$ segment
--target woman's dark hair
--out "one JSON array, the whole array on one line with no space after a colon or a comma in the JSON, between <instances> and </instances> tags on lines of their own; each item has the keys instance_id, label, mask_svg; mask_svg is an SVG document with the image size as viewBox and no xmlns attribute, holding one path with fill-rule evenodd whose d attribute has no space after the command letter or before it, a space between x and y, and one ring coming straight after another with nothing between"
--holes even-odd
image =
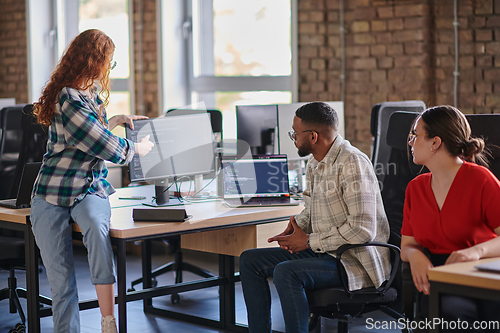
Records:
<instances>
[{"instance_id":1,"label":"woman's dark hair","mask_svg":"<svg viewBox=\"0 0 500 333\"><path fill-rule=\"evenodd\" d=\"M488 162L485 152L485 143L483 139L471 137L471 128L466 118L462 112L453 106L445 105L433 107L425 110L420 117L424 122L424 127L430 139L436 136L440 137L446 148L450 154L466 159L479 164L487 166Z\"/></svg>"},{"instance_id":2,"label":"woman's dark hair","mask_svg":"<svg viewBox=\"0 0 500 333\"><path fill-rule=\"evenodd\" d=\"M331 106L326 103L322 102L312 102L302 106L296 110L295 115L299 118L305 123L313 125L327 126L336 130L338 129L338 122L339 124L338 116L336 112Z\"/></svg>"}]
</instances>

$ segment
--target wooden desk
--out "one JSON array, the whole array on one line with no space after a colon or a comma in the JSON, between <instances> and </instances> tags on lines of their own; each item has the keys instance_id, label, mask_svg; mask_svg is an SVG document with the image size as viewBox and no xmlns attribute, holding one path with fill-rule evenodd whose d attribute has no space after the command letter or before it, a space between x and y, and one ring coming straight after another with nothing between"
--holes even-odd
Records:
<instances>
[{"instance_id":1,"label":"wooden desk","mask_svg":"<svg viewBox=\"0 0 500 333\"><path fill-rule=\"evenodd\" d=\"M211 232L242 227L253 227L257 225L283 221L302 210L303 206L294 206L243 208L233 209L226 206L220 201L195 203L185 206L187 213L194 216L189 221L176 223L134 222L132 218L132 209L142 202L135 200L121 200L117 197L129 195L143 195L147 197L146 201L150 201L153 194L153 186L120 189L111 197L112 211L110 233L113 245L116 245L117 267L117 284L118 324L120 333L127 332L126 302L144 299L145 311L169 316L169 313L157 312L151 303L153 297L214 286L220 286L220 319L216 321L208 319L202 320L193 316L176 314L175 318L193 321L218 328L237 331L241 329L235 324L234 303L234 257L226 254L219 254L219 277L202 280L198 283L189 282L175 285L151 288L151 273L150 240L154 238L203 232ZM13 210L0 208L0 228L5 228L24 231L26 243L26 257L28 296L28 324L29 332L40 333L40 316L50 315L38 308L37 296L39 292L38 275L38 252L31 229L29 218L30 209ZM126 278L126 242L143 240L143 267L144 289L127 293ZM97 306L96 300L81 301L80 310ZM80 230L75 224L75 232Z\"/></svg>"},{"instance_id":2,"label":"wooden desk","mask_svg":"<svg viewBox=\"0 0 500 333\"><path fill-rule=\"evenodd\" d=\"M500 300L500 274L485 272L477 270L474 266L483 263L491 261L499 260L500 258L489 258L477 261L458 263L436 267L432 269L428 272L431 287L430 300L430 321L434 318L441 318L440 313L440 298L442 294L450 294L468 297L490 300ZM434 328L432 332L438 332L439 328Z\"/></svg>"}]
</instances>

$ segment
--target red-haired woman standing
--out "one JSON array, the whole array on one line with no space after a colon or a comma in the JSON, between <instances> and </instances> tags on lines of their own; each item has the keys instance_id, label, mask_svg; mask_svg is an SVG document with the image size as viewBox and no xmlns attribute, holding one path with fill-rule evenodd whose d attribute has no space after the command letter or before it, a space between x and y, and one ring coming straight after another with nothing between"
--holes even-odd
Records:
<instances>
[{"instance_id":1,"label":"red-haired woman standing","mask_svg":"<svg viewBox=\"0 0 500 333\"><path fill-rule=\"evenodd\" d=\"M133 120L147 117L119 115L107 120L105 107L109 102L109 72L117 64L113 60L115 46L111 39L101 31L93 29L82 32L72 41L52 75L34 109L39 123L49 127L47 150L43 158L42 165L34 186L31 213L32 228L45 266L52 292L54 332L80 332L78 298L72 244L72 221L79 225L83 236L83 242L87 249L92 282L95 286L102 317L102 332L117 332L114 314L114 285L115 281L112 249L109 234L109 227L111 212L108 197L115 189L106 181L107 171L105 161L121 164L128 164L135 154L145 155L154 147L147 136L136 143L113 135L110 131L118 125L129 124L133 129Z\"/></svg>"}]
</instances>

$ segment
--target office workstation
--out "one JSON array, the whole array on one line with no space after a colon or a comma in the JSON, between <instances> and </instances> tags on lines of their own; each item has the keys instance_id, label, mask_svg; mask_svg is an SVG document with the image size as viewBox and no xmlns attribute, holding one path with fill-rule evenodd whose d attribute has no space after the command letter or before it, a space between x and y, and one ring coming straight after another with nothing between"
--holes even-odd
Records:
<instances>
[{"instance_id":1,"label":"office workstation","mask_svg":"<svg viewBox=\"0 0 500 333\"><path fill-rule=\"evenodd\" d=\"M444 104L455 105L473 121L469 114L494 116L498 111L497 38L498 6L497 2L378 2L374 0L349 3L345 1L257 0L247 4L210 0L154 0L78 1L26 0L15 4L1 3L0 10L6 19L1 27L0 44L6 45L0 58L0 108L22 110L24 106L37 101L43 88L71 40L85 29L97 28L109 35L117 47L113 58L119 64L111 73L110 104L106 107L108 119L117 114L146 115L151 119L172 117L209 112L213 133L197 131L215 149L214 161L203 160L205 150L198 151L196 164L179 156L178 163L161 164L161 169L169 171L158 177L131 172L117 164L108 164L108 179L119 191L111 196L112 211L124 224L113 219L111 233L119 259L125 260L124 243L130 252L154 252L155 246L147 243L154 238L168 250L176 248L220 254L224 268L245 249L267 246L266 236L282 232L288 216L296 214L303 205L274 208L230 208L224 202L223 177L216 177L222 156L253 155L286 156L290 195L296 200L305 188L306 159L300 157L289 135L295 110L308 101L326 101L339 113L339 133L372 159L384 202L400 207L404 200L404 191L391 192L392 187L384 184L384 178L395 179L403 175L400 187L421 170L415 164L407 175L392 167L389 151L394 148L408 160L407 135L397 143L392 135L385 136L390 116L394 111L420 112L427 107ZM0 199L15 198L21 176L17 168L18 153L10 149L21 140L22 128L7 127L8 122L1 120ZM30 226L29 211L2 209L2 226L24 233L26 248L15 247L27 257L26 285L34 285L36 248ZM193 215L185 222L133 222L133 207L144 209L160 203L174 206L154 209L174 209L184 207L187 215ZM123 318L124 301L154 295L140 292L140 284L149 279L150 268L146 267L136 292L124 297L130 279L118 281L120 309L117 319L122 330L128 321ZM30 328L36 331L38 314L50 316L48 305L38 309L32 290L28 290L27 318ZM2 310L2 329L9 330L19 321L19 316ZM451 282L469 281L457 271L477 273L473 268L458 266ZM432 270L429 278L439 294L447 294L440 289L450 276L436 282ZM2 266L0 286L7 286L10 272L8 266ZM379 105L379 124L370 123L370 114ZM117 128L112 132L126 138L127 129ZM214 130L213 114L220 116L220 126ZM8 300L2 300L1 309L13 308ZM229 314L220 321L233 325ZM496 156L490 168L496 176ZM398 219L400 211L385 211ZM24 278L25 271L16 269L16 275ZM150 122L146 122L140 134L145 134ZM224 324L209 322L207 326L220 327ZM214 276L213 284L226 283ZM95 299L82 307L96 306ZM267 210L279 212L268 218ZM400 232L397 223L390 230ZM479 288L478 294L486 294L487 290ZM175 136L188 135L181 130ZM119 198L135 197L132 201ZM8 114L2 111L1 119Z\"/></svg>"},{"instance_id":2,"label":"office workstation","mask_svg":"<svg viewBox=\"0 0 500 333\"><path fill-rule=\"evenodd\" d=\"M186 205L187 214L194 216L187 222L135 222L132 218L133 206L113 208L110 235L116 247L118 292L117 298L120 332L127 332L126 302L155 296L168 295L175 292L186 291L209 286L221 286L225 287L221 293L221 309L227 309L225 313L221 313L221 321L199 320L203 324L223 328L230 328L231 322L227 314L234 310L234 303L224 304L229 300L224 290L230 292L229 288L234 288L234 263L230 257L221 256L221 264L229 265L224 275L213 279L209 282L190 283L176 288L163 287L163 291L148 290L146 285L142 291L131 292L127 294L126 263L126 243L139 240L148 240L156 238L202 232L210 232L232 228L236 229L233 234L245 235L245 242L239 242L236 237L219 250L208 250L217 253L227 253L231 256L248 248L262 246L262 238L268 239L277 228L266 228L266 223L286 221L287 217L300 211L301 206L266 208L247 208L238 211L227 207L221 202L212 201L210 202ZM26 256L27 273L36 272L27 280L28 290L28 326L32 332L40 332L39 316L50 316L50 309L40 310L37 303L38 287L38 263L34 240L31 235L31 239L26 239L26 246L31 250ZM1 224L3 228L25 231L25 235L30 235L29 209L16 210L2 209L0 213ZM117 194L125 196L132 195L146 196L147 200L151 202L154 192L154 186L148 186L119 190ZM96 301L87 302L83 300L80 308L85 309L96 305ZM144 263L145 271L151 272L151 262L146 260ZM215 244L208 244L206 250L211 246L218 246L218 240L214 238ZM186 315L187 320L198 321ZM250 230L254 230L253 239L248 237L253 234ZM79 231L78 226L74 227L75 232ZM146 282L149 274L145 274ZM147 259L147 249L144 253Z\"/></svg>"},{"instance_id":3,"label":"office workstation","mask_svg":"<svg viewBox=\"0 0 500 333\"><path fill-rule=\"evenodd\" d=\"M451 264L434 268L429 271L429 278L432 290L430 298L430 315L429 320L442 320L441 308L441 304L440 300L442 295L455 295L468 297L485 300L496 300L500 299L500 270L498 269L500 264L499 258L489 258L475 261ZM484 321L477 324L481 325L474 328L475 329L493 330L498 328L497 323ZM486 265L493 264L491 269L480 269L476 266ZM436 325L430 332L439 332L442 325Z\"/></svg>"},{"instance_id":4,"label":"office workstation","mask_svg":"<svg viewBox=\"0 0 500 333\"><path fill-rule=\"evenodd\" d=\"M270 246L264 241L286 226L289 216L298 213L303 208L298 204L290 206L259 207L232 209L216 196L218 182L213 179L204 181L211 183L214 195L207 198L200 197L170 198L168 190L178 178L207 173L213 173L216 168L215 149L211 124L207 113L199 114L187 114L137 122L135 131L128 130L127 135L135 140L136 136L151 135L155 143L155 149L148 158L136 158L130 167L130 177L132 181L152 181L153 185L122 188L111 197L112 217L109 235L116 246L118 291L117 299L120 331L127 331L126 302L148 297L154 297L214 286L221 287L220 316L219 321L199 319L195 316L184 315L184 320L222 328L237 327L234 318L234 285L236 281L233 258L246 249ZM188 237L190 233L197 233L195 242L199 250L220 254L220 276L206 279L198 282L180 283L174 288L163 286L149 290L147 281L141 291L126 292L126 243L143 240L143 280L150 281L151 268L149 239L182 236ZM38 256L30 228L29 209L7 209L1 214L2 228L23 230L25 235L26 251L29 256L26 261L27 271L28 326L30 331L38 332L40 327L40 317L50 316L50 308L38 309L38 275L31 272L38 272ZM260 165L268 164L283 172L278 180L282 188L276 193L272 190L261 190L260 186L267 183L269 168L258 171L260 183L250 158L245 164L253 174L241 174L241 170L235 171L233 163L230 171L219 170L213 175L215 179L227 173L239 176L253 192L245 192L245 201L252 195L267 198L284 196L290 198L286 155L268 155L277 157L274 162L266 156L261 156ZM162 213L165 207L184 209L189 217L185 222L169 222L168 212ZM154 212L161 219L151 222L139 222L134 210ZM151 299L145 307L145 311L168 316L168 312L153 307ZM81 301L80 310L96 307L96 300ZM193 239L185 238L186 248L193 248ZM225 190L234 192L234 178ZM76 224L74 230L78 239L80 230ZM220 237L229 237L229 241L220 242ZM230 228L231 232L221 236L221 232ZM231 160L239 163L236 153ZM178 319L183 315L173 314ZM181 184L176 193L182 190ZM281 222L277 226L272 222ZM192 138L190 142L185 137ZM248 179L253 179L253 185Z\"/></svg>"}]
</instances>

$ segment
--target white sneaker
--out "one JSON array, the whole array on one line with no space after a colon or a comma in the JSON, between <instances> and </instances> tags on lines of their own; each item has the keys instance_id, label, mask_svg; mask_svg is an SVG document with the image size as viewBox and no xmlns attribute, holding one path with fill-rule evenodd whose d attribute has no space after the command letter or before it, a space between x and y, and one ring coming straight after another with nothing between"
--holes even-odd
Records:
<instances>
[{"instance_id":1,"label":"white sneaker","mask_svg":"<svg viewBox=\"0 0 500 333\"><path fill-rule=\"evenodd\" d=\"M101 320L101 325L102 333L117 333L117 330L116 321L114 316L110 315L111 316L102 317Z\"/></svg>"}]
</instances>

